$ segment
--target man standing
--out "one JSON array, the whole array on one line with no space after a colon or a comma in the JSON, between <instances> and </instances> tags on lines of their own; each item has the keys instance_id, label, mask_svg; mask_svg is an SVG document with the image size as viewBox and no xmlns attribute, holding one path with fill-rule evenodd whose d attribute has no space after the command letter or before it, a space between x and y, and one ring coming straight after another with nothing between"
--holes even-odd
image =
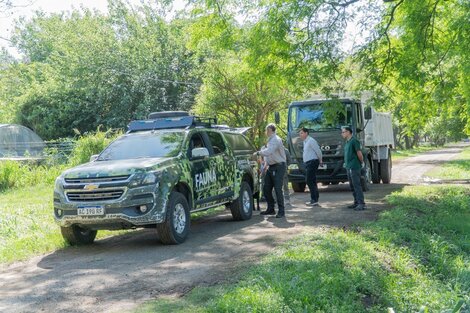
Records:
<instances>
[{"instance_id":1,"label":"man standing","mask_svg":"<svg viewBox=\"0 0 470 313\"><path fill-rule=\"evenodd\" d=\"M306 182L309 188L310 192L310 200L305 204L313 206L319 206L319 195L317 183L316 173L320 164L322 164L322 153L320 148L316 140L309 135L309 130L306 128L302 128L299 132L299 137L304 141L303 150L303 161L306 166Z\"/></svg>"},{"instance_id":2,"label":"man standing","mask_svg":"<svg viewBox=\"0 0 470 313\"><path fill-rule=\"evenodd\" d=\"M264 215L274 215L275 211L274 207L275 203L272 191L274 186L274 188L276 195L278 207L278 212L275 218L281 218L285 216L284 200L283 195L283 181L286 169L286 156L283 144L281 138L276 135L276 127L273 123L266 126L266 134L268 138L267 145L260 150L257 154L264 157L268 164L268 168L266 172L263 192L267 201L267 209L259 214Z\"/></svg>"},{"instance_id":3,"label":"man standing","mask_svg":"<svg viewBox=\"0 0 470 313\"><path fill-rule=\"evenodd\" d=\"M361 184L361 170L364 165L364 160L363 155L361 149L361 145L359 141L352 135L352 129L348 126L343 126L341 132L343 137L346 141L344 149L344 167L346 168L350 187L353 193L354 203L347 207L359 211L365 209L364 197Z\"/></svg>"}]
</instances>

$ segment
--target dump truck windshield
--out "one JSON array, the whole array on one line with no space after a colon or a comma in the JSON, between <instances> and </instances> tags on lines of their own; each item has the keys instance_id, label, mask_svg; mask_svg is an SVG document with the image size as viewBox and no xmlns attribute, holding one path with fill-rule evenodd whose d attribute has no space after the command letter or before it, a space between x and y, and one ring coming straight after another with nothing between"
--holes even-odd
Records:
<instances>
[{"instance_id":1,"label":"dump truck windshield","mask_svg":"<svg viewBox=\"0 0 470 313\"><path fill-rule=\"evenodd\" d=\"M292 130L296 131L303 127L313 131L329 131L342 128L340 126L348 125L352 125L352 105L349 103L327 102L323 103L290 107L289 118L289 130L292 131Z\"/></svg>"},{"instance_id":2,"label":"dump truck windshield","mask_svg":"<svg viewBox=\"0 0 470 313\"><path fill-rule=\"evenodd\" d=\"M133 159L142 158L169 157L176 156L179 152L184 136L184 132L151 132L132 133L118 139L109 145L100 155L96 161L115 160Z\"/></svg>"}]
</instances>

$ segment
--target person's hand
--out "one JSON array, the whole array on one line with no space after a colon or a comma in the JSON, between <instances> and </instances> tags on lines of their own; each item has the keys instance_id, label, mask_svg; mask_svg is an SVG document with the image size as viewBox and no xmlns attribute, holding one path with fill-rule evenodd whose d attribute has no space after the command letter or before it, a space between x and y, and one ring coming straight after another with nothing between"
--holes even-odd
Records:
<instances>
[{"instance_id":1,"label":"person's hand","mask_svg":"<svg viewBox=\"0 0 470 313\"><path fill-rule=\"evenodd\" d=\"M362 162L361 164L361 168L365 168L365 162Z\"/></svg>"}]
</instances>

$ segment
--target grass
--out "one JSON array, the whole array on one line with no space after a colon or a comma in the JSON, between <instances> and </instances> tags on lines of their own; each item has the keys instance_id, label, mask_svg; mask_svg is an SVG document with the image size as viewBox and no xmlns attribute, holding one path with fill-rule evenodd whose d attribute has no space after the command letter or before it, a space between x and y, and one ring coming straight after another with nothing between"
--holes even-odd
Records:
<instances>
[{"instance_id":1,"label":"grass","mask_svg":"<svg viewBox=\"0 0 470 313\"><path fill-rule=\"evenodd\" d=\"M410 157L416 156L423 153L434 150L442 148L443 147L424 146L420 146L415 148L406 150L393 150L392 153L392 159L394 160L398 160Z\"/></svg>"},{"instance_id":2,"label":"grass","mask_svg":"<svg viewBox=\"0 0 470 313\"><path fill-rule=\"evenodd\" d=\"M430 177L439 179L460 180L470 180L470 147L462 151L456 158L447 162L441 166L430 171L425 174Z\"/></svg>"},{"instance_id":3,"label":"grass","mask_svg":"<svg viewBox=\"0 0 470 313\"><path fill-rule=\"evenodd\" d=\"M13 189L0 194L0 263L9 263L15 261L24 260L33 256L57 250L67 246L61 235L59 226L54 222L52 198L53 185L38 185L33 187ZM97 238L102 238L107 237L125 232L126 231L99 231Z\"/></svg>"},{"instance_id":4,"label":"grass","mask_svg":"<svg viewBox=\"0 0 470 313\"><path fill-rule=\"evenodd\" d=\"M392 307L395 312L453 312L470 310L470 188L458 186L434 186L430 187L409 187L388 197L388 202L395 208L381 214L379 220L354 227L352 231L335 230L324 233L314 233L304 234L282 246L244 274L238 283L225 286L196 288L183 298L158 300L149 303L138 309L138 313L157 312L385 312Z\"/></svg>"},{"instance_id":5,"label":"grass","mask_svg":"<svg viewBox=\"0 0 470 313\"><path fill-rule=\"evenodd\" d=\"M33 256L50 252L69 246L62 238L59 226L55 222L53 216L53 206L52 201L53 185L45 184L32 187L16 188L0 193L0 263L8 263L27 259ZM226 208L222 206L205 211L195 213L190 217L195 220L214 215L219 213ZM97 239L104 238L128 232L130 230L110 231L104 231L98 231Z\"/></svg>"}]
</instances>

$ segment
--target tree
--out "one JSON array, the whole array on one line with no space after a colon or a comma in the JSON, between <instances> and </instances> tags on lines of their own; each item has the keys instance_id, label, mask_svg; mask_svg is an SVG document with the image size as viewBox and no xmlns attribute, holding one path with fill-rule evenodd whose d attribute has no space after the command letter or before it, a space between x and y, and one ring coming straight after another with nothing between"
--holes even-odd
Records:
<instances>
[{"instance_id":1,"label":"tree","mask_svg":"<svg viewBox=\"0 0 470 313\"><path fill-rule=\"evenodd\" d=\"M7 75L2 85L11 87L5 96L14 101L17 114L17 121L33 129L46 139L72 135L74 127L82 132L94 130L100 125L110 128L125 128L130 120L145 117L152 111L164 110L189 109L200 84L193 74L194 60L185 47L184 21L178 20L168 23L149 6L133 8L119 1L112 1L109 16L85 10L49 15L39 12L30 20L21 20L13 40L16 46L25 56L23 63L8 67L5 72L14 73L23 84L18 93L15 86L8 81L8 77L15 79L13 75Z\"/></svg>"}]
</instances>

